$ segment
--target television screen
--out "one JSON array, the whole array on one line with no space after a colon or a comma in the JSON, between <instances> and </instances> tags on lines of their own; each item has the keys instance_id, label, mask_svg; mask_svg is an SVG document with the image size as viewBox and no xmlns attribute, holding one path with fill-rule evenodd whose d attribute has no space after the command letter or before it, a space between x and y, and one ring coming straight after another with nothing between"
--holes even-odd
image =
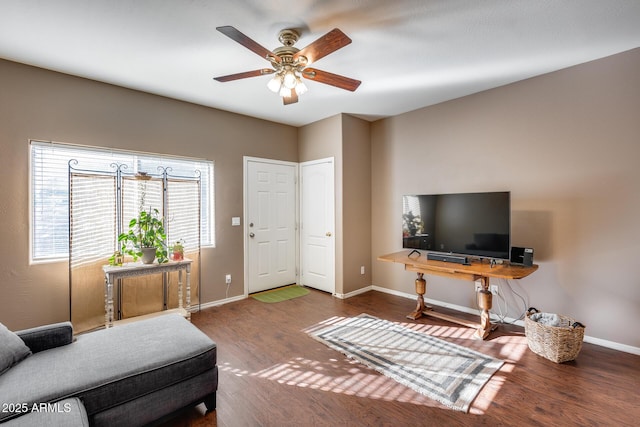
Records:
<instances>
[{"instance_id":1,"label":"television screen","mask_svg":"<svg viewBox=\"0 0 640 427\"><path fill-rule=\"evenodd\" d=\"M484 258L509 259L510 241L510 192L488 192L484 193L435 194L431 195L403 195L403 247L445 253L467 255Z\"/></svg>"}]
</instances>

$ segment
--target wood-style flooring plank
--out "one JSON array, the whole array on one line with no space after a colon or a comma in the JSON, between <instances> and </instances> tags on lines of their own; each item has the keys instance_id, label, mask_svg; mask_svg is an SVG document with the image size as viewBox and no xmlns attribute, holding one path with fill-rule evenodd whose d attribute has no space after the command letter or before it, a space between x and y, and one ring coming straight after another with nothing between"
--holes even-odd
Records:
<instances>
[{"instance_id":1,"label":"wood-style flooring plank","mask_svg":"<svg viewBox=\"0 0 640 427\"><path fill-rule=\"evenodd\" d=\"M409 299L372 291L342 301L322 292L312 290L308 295L280 303L268 304L249 299L207 309L192 315L192 322L218 344L219 385L217 411L206 413L203 405L184 411L161 426L166 427L191 427L208 426L231 427L258 426L475 426L479 425L502 426L634 426L640 416L638 405L640 378L640 357L585 343L577 359L563 364L556 364L532 353L528 348L522 327L502 324L485 342L473 339L474 330L426 316L413 322L404 316L414 309L415 302ZM507 361L484 387L466 414L449 409L311 339L305 331L325 320L358 315L365 312ZM439 311L473 319L477 317L437 307Z\"/></svg>"}]
</instances>

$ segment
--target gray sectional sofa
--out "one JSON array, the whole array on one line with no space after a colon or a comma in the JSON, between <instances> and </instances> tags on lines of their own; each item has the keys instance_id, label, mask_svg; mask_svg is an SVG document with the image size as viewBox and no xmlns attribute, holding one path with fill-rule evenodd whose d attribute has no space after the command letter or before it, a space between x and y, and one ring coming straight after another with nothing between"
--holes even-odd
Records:
<instances>
[{"instance_id":1,"label":"gray sectional sofa","mask_svg":"<svg viewBox=\"0 0 640 427\"><path fill-rule=\"evenodd\" d=\"M68 426L144 426L186 407L204 402L208 410L215 410L218 379L216 343L180 315L170 314L80 335L74 338L71 324L67 322L11 333L4 328L4 334L0 329L0 343L4 367L0 366L0 427L55 425ZM14 339L15 334L21 339L26 349Z\"/></svg>"}]
</instances>

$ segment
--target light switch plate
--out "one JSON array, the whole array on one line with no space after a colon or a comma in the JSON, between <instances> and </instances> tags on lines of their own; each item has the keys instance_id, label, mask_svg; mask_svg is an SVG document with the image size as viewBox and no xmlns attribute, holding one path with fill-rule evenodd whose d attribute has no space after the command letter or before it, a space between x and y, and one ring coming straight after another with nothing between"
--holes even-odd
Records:
<instances>
[{"instance_id":1,"label":"light switch plate","mask_svg":"<svg viewBox=\"0 0 640 427\"><path fill-rule=\"evenodd\" d=\"M240 217L232 217L232 226L240 226Z\"/></svg>"}]
</instances>

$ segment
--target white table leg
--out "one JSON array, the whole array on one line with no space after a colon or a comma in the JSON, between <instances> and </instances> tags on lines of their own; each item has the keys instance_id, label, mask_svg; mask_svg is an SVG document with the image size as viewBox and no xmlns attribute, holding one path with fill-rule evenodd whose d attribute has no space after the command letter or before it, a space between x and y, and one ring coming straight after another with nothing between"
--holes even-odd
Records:
<instances>
[{"instance_id":1,"label":"white table leg","mask_svg":"<svg viewBox=\"0 0 640 427\"><path fill-rule=\"evenodd\" d=\"M191 265L189 263L186 267L186 304L187 318L190 322L191 318L191 297L190 276L191 272L190 274Z\"/></svg>"},{"instance_id":2,"label":"white table leg","mask_svg":"<svg viewBox=\"0 0 640 427\"><path fill-rule=\"evenodd\" d=\"M105 278L105 328L109 328L113 327L113 316L114 312L113 299L113 284L111 279L108 274Z\"/></svg>"},{"instance_id":3,"label":"white table leg","mask_svg":"<svg viewBox=\"0 0 640 427\"><path fill-rule=\"evenodd\" d=\"M183 287L182 276L182 270L178 270L178 308L181 309L183 308L183 290L182 285Z\"/></svg>"}]
</instances>

